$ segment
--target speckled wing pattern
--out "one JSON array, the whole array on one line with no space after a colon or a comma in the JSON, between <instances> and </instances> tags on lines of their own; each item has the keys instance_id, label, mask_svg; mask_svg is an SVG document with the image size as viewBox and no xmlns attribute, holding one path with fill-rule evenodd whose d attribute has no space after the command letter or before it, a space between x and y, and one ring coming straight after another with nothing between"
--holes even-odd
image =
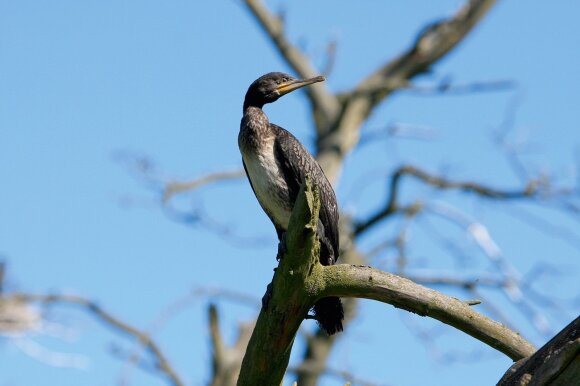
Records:
<instances>
[{"instance_id":1,"label":"speckled wing pattern","mask_svg":"<svg viewBox=\"0 0 580 386\"><path fill-rule=\"evenodd\" d=\"M325 235L333 249L332 253L335 261L338 257L339 251L338 212L336 196L332 187L318 163L306 148L288 131L276 125L269 123L276 135L274 147L275 157L279 163L279 167L283 171L290 194L291 201L295 202L301 186L306 176L310 176L313 182L318 188L320 196L321 205L319 217L324 227ZM321 264L326 265L333 264L329 260L330 256L321 256Z\"/></svg>"}]
</instances>

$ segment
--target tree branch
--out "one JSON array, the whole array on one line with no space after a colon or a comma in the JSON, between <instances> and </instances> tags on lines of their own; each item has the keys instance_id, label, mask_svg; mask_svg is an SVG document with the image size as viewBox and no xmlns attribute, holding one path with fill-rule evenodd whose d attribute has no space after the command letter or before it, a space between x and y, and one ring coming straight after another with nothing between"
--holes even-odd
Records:
<instances>
[{"instance_id":1,"label":"tree branch","mask_svg":"<svg viewBox=\"0 0 580 386\"><path fill-rule=\"evenodd\" d=\"M419 85L415 84L404 87L404 90L415 95L422 95L426 96L437 95L461 95L477 93L490 92L505 91L513 89L516 87L516 82L509 80L498 80L494 81L487 81L462 84L453 84L445 81L433 86Z\"/></svg>"},{"instance_id":2,"label":"tree branch","mask_svg":"<svg viewBox=\"0 0 580 386\"><path fill-rule=\"evenodd\" d=\"M271 284L271 296L266 307L263 307L259 315L243 361L237 386L270 385L279 385L286 370L295 336L301 323L316 300L315 285L308 282L313 272L319 271L322 267L318 261L320 247L316 233L320 203L317 191L313 191L311 183L307 180L302 186L294 207L286 236L287 253L281 259Z\"/></svg>"},{"instance_id":3,"label":"tree branch","mask_svg":"<svg viewBox=\"0 0 580 386\"><path fill-rule=\"evenodd\" d=\"M272 291L267 308L262 308L242 363L238 385L279 385L286 370L295 335L302 321L315 301L321 298L331 296L365 298L381 301L423 316L429 316L464 332L502 352L514 360L518 360L535 352L535 348L518 334L471 309L469 304L414 283L409 280L369 267L344 264L324 267L318 262L320 248L316 234L319 206L318 193L312 190L311 183L307 181L302 187L293 210L286 238L287 253L281 260L271 285Z\"/></svg>"},{"instance_id":4,"label":"tree branch","mask_svg":"<svg viewBox=\"0 0 580 386\"><path fill-rule=\"evenodd\" d=\"M187 181L172 181L167 183L164 188L163 195L163 202L167 203L175 194L193 190L201 186L214 182L232 179L237 179L246 175L243 169L237 169L239 170L227 171L220 171L208 174L193 180Z\"/></svg>"},{"instance_id":5,"label":"tree branch","mask_svg":"<svg viewBox=\"0 0 580 386\"><path fill-rule=\"evenodd\" d=\"M326 267L322 270L325 286L321 296L356 297L377 300L420 315L431 317L460 330L503 353L514 360L518 360L535 352L535 348L518 334L498 323L476 312L466 303L433 290L414 283L407 279L369 267L346 265L342 264Z\"/></svg>"},{"instance_id":6,"label":"tree branch","mask_svg":"<svg viewBox=\"0 0 580 386\"><path fill-rule=\"evenodd\" d=\"M398 212L420 209L420 204L416 203L410 207L401 208L398 203L399 186L401 182L401 178L406 175L414 177L426 184L442 190L458 190L476 194L482 197L493 199L516 199L534 196L538 191L538 186L539 182L535 180L529 181L527 185L522 189L512 191L495 189L475 182L455 181L450 180L443 177L430 174L423 170L411 165L405 165L398 168L391 176L389 186L389 196L385 206L366 220L362 222L358 222L354 227L354 232L357 236L391 215Z\"/></svg>"},{"instance_id":7,"label":"tree branch","mask_svg":"<svg viewBox=\"0 0 580 386\"><path fill-rule=\"evenodd\" d=\"M81 306L109 326L132 337L137 339L148 351L156 361L156 367L170 382L173 386L183 386L184 382L179 377L157 344L151 338L148 334L122 321L106 311L94 302L88 299L74 295L56 295L34 294L17 293L10 295L13 299L26 303L34 302L48 304L60 303L73 304Z\"/></svg>"},{"instance_id":8,"label":"tree branch","mask_svg":"<svg viewBox=\"0 0 580 386\"><path fill-rule=\"evenodd\" d=\"M242 359L250 338L251 330L251 326L246 324L240 326L238 339L232 347L227 347L223 340L219 325L217 307L211 303L208 309L210 337L212 345L212 373L211 386L226 386L235 385L238 377Z\"/></svg>"},{"instance_id":9,"label":"tree branch","mask_svg":"<svg viewBox=\"0 0 580 386\"><path fill-rule=\"evenodd\" d=\"M353 92L353 95L364 94L370 96L368 111L394 90L407 85L408 80L414 76L428 70L430 66L458 45L487 12L495 4L496 0L468 0L454 15L447 19L432 23L421 31L413 46L397 58L386 64L360 82Z\"/></svg>"},{"instance_id":10,"label":"tree branch","mask_svg":"<svg viewBox=\"0 0 580 386\"><path fill-rule=\"evenodd\" d=\"M409 85L409 80L415 76L426 71L435 63L460 43L495 3L495 0L468 0L453 16L423 29L413 46L397 58L387 63L361 81L353 90L341 96L344 106L339 117L330 121L332 125L323 127L317 124L319 135L317 144L319 152L318 156L319 162L332 182L339 173L342 159L358 142L361 126L365 120L376 106L395 90Z\"/></svg>"}]
</instances>

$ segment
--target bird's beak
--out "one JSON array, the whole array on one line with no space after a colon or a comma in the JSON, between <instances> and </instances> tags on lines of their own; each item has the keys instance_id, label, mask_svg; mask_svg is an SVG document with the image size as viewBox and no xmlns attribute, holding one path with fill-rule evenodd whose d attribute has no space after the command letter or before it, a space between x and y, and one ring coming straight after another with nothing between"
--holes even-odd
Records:
<instances>
[{"instance_id":1,"label":"bird's beak","mask_svg":"<svg viewBox=\"0 0 580 386\"><path fill-rule=\"evenodd\" d=\"M315 77L303 80L297 80L295 79L281 84L275 89L281 97L282 96L303 87L315 83L325 81L324 75Z\"/></svg>"}]
</instances>

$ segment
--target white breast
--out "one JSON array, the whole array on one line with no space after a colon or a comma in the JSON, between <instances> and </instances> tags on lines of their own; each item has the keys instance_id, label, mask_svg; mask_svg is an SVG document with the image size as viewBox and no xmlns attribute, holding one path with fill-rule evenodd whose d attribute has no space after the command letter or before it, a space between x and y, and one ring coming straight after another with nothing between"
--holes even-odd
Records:
<instances>
[{"instance_id":1,"label":"white breast","mask_svg":"<svg viewBox=\"0 0 580 386\"><path fill-rule=\"evenodd\" d=\"M288 203L289 199L287 186L282 173L274 156L274 140L264 143L260 148L258 152L249 154L243 154L243 158L251 181L258 200L265 211L275 222L286 228L288 224L292 208L288 208Z\"/></svg>"}]
</instances>

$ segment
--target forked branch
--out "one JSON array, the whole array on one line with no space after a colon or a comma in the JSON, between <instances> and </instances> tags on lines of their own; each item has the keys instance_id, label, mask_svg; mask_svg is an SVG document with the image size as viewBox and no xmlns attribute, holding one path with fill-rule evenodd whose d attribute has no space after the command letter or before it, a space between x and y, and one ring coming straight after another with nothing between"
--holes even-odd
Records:
<instances>
[{"instance_id":1,"label":"forked branch","mask_svg":"<svg viewBox=\"0 0 580 386\"><path fill-rule=\"evenodd\" d=\"M526 186L518 190L502 190L490 187L479 183L468 181L454 181L441 176L434 175L412 165L405 165L400 167L391 175L389 185L389 196L384 207L379 210L364 221L354 224L355 235L359 235L382 220L395 213L412 211L413 209L419 210L418 204L407 207L401 207L398 201L401 181L403 176L411 176L432 187L442 190L458 190L475 194L481 197L492 199L501 199L506 200L532 197L538 193L540 182L536 180L529 181Z\"/></svg>"},{"instance_id":2,"label":"forked branch","mask_svg":"<svg viewBox=\"0 0 580 386\"><path fill-rule=\"evenodd\" d=\"M515 361L535 353L535 348L517 333L473 310L469 304L414 283L409 280L369 267L343 264L331 266L321 266L318 260L320 247L316 235L316 228L320 202L309 181L302 187L293 211L286 239L287 253L282 259L272 282L272 294L267 307L262 309L242 364L238 385L279 385L285 372L296 333L314 302L323 297L332 296L366 298L380 301L423 316L429 316L464 332L505 354Z\"/></svg>"}]
</instances>

